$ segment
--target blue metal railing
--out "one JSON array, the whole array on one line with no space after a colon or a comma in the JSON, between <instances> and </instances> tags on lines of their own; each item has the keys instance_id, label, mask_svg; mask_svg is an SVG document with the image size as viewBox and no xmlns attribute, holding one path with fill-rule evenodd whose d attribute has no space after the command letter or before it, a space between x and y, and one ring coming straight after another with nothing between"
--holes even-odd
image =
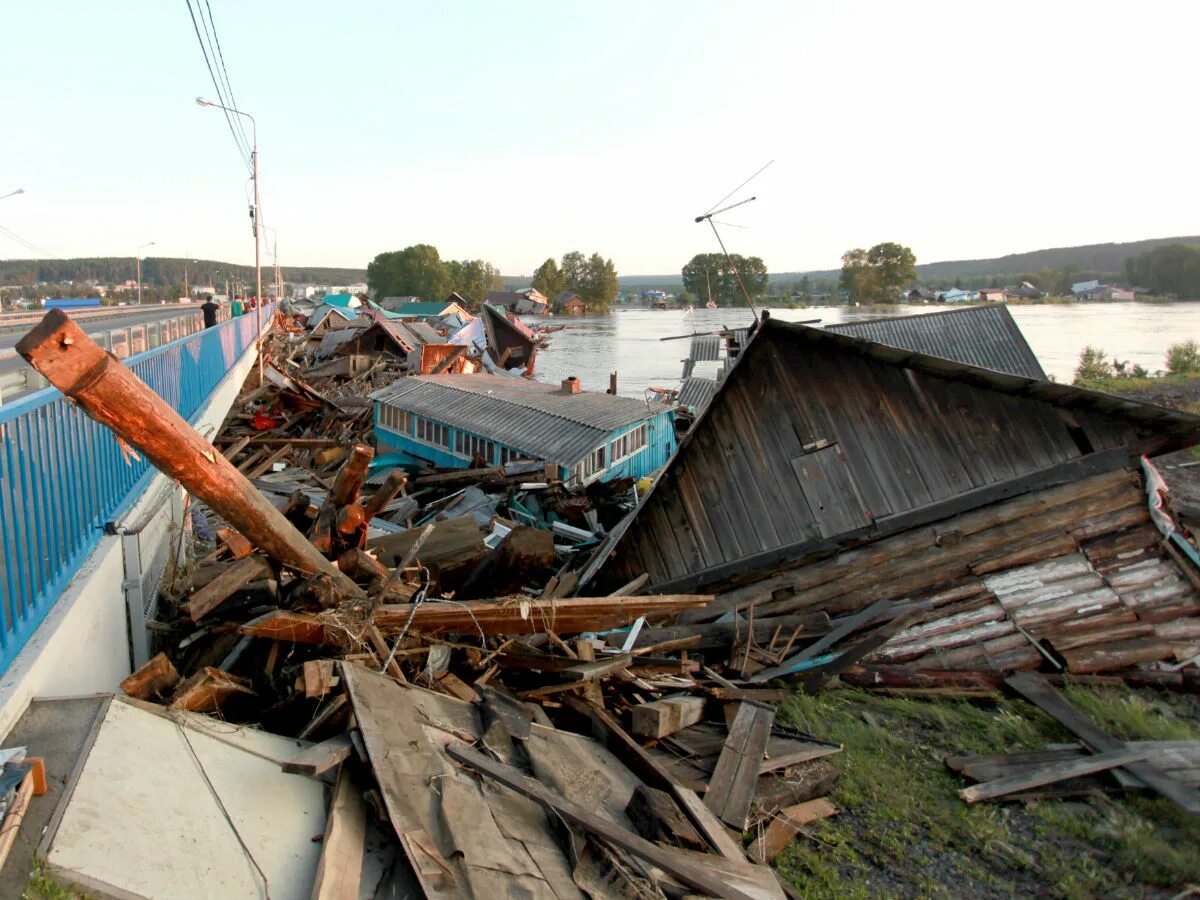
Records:
<instances>
[{"instance_id":1,"label":"blue metal railing","mask_svg":"<svg viewBox=\"0 0 1200 900\"><path fill-rule=\"evenodd\" d=\"M154 471L147 461L124 452L111 431L91 419L53 387L0 406L0 673L4 672L102 538L107 526L124 513L144 490ZM246 315L130 358L125 363L184 418L193 422L213 392L257 339L256 316ZM269 324L273 306L263 307L263 322Z\"/></svg>"}]
</instances>

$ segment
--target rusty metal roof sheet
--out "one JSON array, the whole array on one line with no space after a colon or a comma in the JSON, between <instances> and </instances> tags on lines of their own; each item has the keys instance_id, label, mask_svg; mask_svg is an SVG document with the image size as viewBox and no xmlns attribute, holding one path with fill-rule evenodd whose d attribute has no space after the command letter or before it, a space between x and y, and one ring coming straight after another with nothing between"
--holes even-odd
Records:
<instances>
[{"instance_id":1,"label":"rusty metal roof sheet","mask_svg":"<svg viewBox=\"0 0 1200 900\"><path fill-rule=\"evenodd\" d=\"M826 330L991 370L1046 381L1044 370L1005 305L994 304L923 314L882 318L828 325Z\"/></svg>"},{"instance_id":2,"label":"rusty metal roof sheet","mask_svg":"<svg viewBox=\"0 0 1200 900\"><path fill-rule=\"evenodd\" d=\"M566 466L573 465L617 429L647 419L667 409L664 404L648 404L643 401L596 392L564 393L559 385L502 376L477 374L469 375L439 375L404 377L371 395L375 401L422 415L494 440L535 457Z\"/></svg>"}]
</instances>

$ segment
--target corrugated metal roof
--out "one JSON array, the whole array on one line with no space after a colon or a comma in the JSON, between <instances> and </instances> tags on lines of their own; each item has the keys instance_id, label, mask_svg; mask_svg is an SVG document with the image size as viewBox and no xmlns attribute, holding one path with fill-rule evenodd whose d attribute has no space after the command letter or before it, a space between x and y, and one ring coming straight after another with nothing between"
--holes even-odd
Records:
<instances>
[{"instance_id":1,"label":"corrugated metal roof","mask_svg":"<svg viewBox=\"0 0 1200 900\"><path fill-rule=\"evenodd\" d=\"M334 314L345 320L354 319L359 313L353 309L347 309L323 303L315 308L308 318L307 325L310 330L316 327L330 315Z\"/></svg>"},{"instance_id":2,"label":"corrugated metal roof","mask_svg":"<svg viewBox=\"0 0 1200 900\"><path fill-rule=\"evenodd\" d=\"M668 407L596 392L563 393L560 386L501 376L476 374L416 376L402 378L371 396L375 401L404 409L489 438L542 459L566 466L572 466L616 429L650 418Z\"/></svg>"},{"instance_id":3,"label":"corrugated metal roof","mask_svg":"<svg viewBox=\"0 0 1200 900\"><path fill-rule=\"evenodd\" d=\"M449 311L453 312L455 304L443 302L423 302L416 302L400 303L386 310L394 317L414 318L437 317Z\"/></svg>"},{"instance_id":4,"label":"corrugated metal roof","mask_svg":"<svg viewBox=\"0 0 1200 900\"><path fill-rule=\"evenodd\" d=\"M720 350L722 342L720 336L698 334L693 336L691 341L690 358L697 362L718 360L720 356Z\"/></svg>"},{"instance_id":5,"label":"corrugated metal roof","mask_svg":"<svg viewBox=\"0 0 1200 900\"><path fill-rule=\"evenodd\" d=\"M315 354L317 358L322 359L334 353L339 346L358 337L362 332L358 329L343 328L345 329L329 330L324 333Z\"/></svg>"},{"instance_id":6,"label":"corrugated metal roof","mask_svg":"<svg viewBox=\"0 0 1200 900\"><path fill-rule=\"evenodd\" d=\"M326 294L322 301L326 304L343 308L350 308L354 299L354 295L347 293L339 294Z\"/></svg>"},{"instance_id":7,"label":"corrugated metal roof","mask_svg":"<svg viewBox=\"0 0 1200 900\"><path fill-rule=\"evenodd\" d=\"M703 410L711 401L716 392L719 383L714 379L699 377L688 377L682 383L679 392L677 405L694 408L697 413Z\"/></svg>"},{"instance_id":8,"label":"corrugated metal roof","mask_svg":"<svg viewBox=\"0 0 1200 900\"><path fill-rule=\"evenodd\" d=\"M1045 373L1005 305L987 305L927 314L874 319L826 326L826 330L1003 373L1046 381Z\"/></svg>"}]
</instances>

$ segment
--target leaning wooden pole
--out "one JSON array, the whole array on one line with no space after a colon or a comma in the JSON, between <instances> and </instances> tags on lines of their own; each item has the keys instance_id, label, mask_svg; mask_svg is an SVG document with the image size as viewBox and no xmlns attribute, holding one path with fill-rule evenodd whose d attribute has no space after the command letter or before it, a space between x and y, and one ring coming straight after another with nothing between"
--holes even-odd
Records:
<instances>
[{"instance_id":1,"label":"leaning wooden pole","mask_svg":"<svg viewBox=\"0 0 1200 900\"><path fill-rule=\"evenodd\" d=\"M15 346L20 355L92 418L108 427L127 443L143 453L159 469L201 499L264 552L282 564L308 574L326 574L352 596L362 592L303 536L228 460L127 367L95 343L62 311L54 308Z\"/></svg>"}]
</instances>

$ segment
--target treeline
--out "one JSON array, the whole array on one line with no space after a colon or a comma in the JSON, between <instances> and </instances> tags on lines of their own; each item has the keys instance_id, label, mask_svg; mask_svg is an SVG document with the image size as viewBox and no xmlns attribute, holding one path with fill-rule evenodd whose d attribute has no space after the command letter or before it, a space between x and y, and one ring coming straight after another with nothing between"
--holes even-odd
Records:
<instances>
[{"instance_id":1,"label":"treeline","mask_svg":"<svg viewBox=\"0 0 1200 900\"><path fill-rule=\"evenodd\" d=\"M1125 260L1125 277L1132 284L1147 288L1153 294L1184 299L1200 299L1200 246L1177 243L1155 248Z\"/></svg>"},{"instance_id":2,"label":"treeline","mask_svg":"<svg viewBox=\"0 0 1200 900\"><path fill-rule=\"evenodd\" d=\"M456 292L473 306L479 305L489 292L502 289L503 281L497 268L484 260L442 260L436 247L428 244L417 244L398 250L378 254L367 267L366 276L369 291L378 299L391 296L415 296L427 301L438 301L444 299L452 292Z\"/></svg>"},{"instance_id":3,"label":"treeline","mask_svg":"<svg viewBox=\"0 0 1200 900\"><path fill-rule=\"evenodd\" d=\"M535 271L530 285L552 300L562 291L570 291L577 294L588 303L589 310L595 312L607 312L619 292L618 276L613 261L593 252L590 257L579 251L571 251L563 255L560 263L549 257Z\"/></svg>"},{"instance_id":4,"label":"treeline","mask_svg":"<svg viewBox=\"0 0 1200 900\"><path fill-rule=\"evenodd\" d=\"M107 286L137 279L136 259L131 257L54 259L48 260L0 260L0 284L7 286L30 287L40 282L58 285L73 282L94 281ZM213 260L153 257L145 257L142 261L142 280L144 286L182 285L186 278L189 284L224 284L225 280L247 283L254 281L255 267ZM342 285L363 282L366 276L364 269L329 267L295 267L284 266L281 271L286 282L328 285ZM264 260L264 274L269 267Z\"/></svg>"}]
</instances>

